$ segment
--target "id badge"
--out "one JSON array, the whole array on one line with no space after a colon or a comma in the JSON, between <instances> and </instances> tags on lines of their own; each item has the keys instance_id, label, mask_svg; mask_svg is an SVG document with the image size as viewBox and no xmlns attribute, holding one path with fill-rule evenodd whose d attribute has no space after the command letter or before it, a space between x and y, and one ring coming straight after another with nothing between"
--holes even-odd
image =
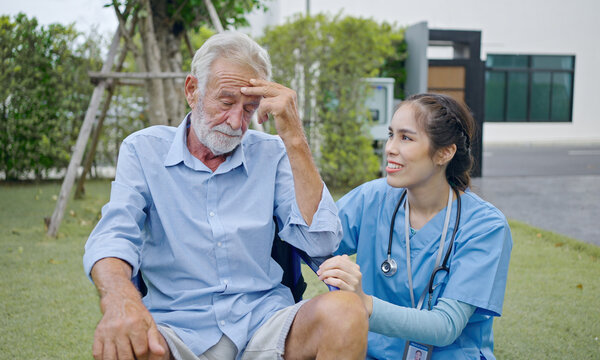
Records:
<instances>
[{"instance_id":1,"label":"id badge","mask_svg":"<svg viewBox=\"0 0 600 360\"><path fill-rule=\"evenodd\" d=\"M433 346L419 343L412 341L407 341L405 344L405 348L402 360L430 360L432 356L433 350Z\"/></svg>"}]
</instances>

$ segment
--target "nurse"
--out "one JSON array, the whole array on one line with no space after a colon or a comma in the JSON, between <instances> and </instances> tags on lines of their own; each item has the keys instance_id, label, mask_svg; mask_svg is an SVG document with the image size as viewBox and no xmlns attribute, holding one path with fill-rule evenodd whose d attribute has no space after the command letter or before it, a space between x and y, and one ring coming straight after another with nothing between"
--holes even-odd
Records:
<instances>
[{"instance_id":1,"label":"nurse","mask_svg":"<svg viewBox=\"0 0 600 360\"><path fill-rule=\"evenodd\" d=\"M499 210L470 191L470 171L474 161L471 153L474 121L467 108L450 97L437 94L420 94L403 101L393 117L385 150L387 158L387 178L371 181L356 188L339 200L338 204L344 237L336 256L324 262L318 272L319 278L329 285L356 292L362 299L370 316L367 359L412 359L418 354L424 359L494 359L492 325L493 317L501 315L512 242L509 226L504 216ZM356 265L346 255L356 253Z\"/></svg>"}]
</instances>

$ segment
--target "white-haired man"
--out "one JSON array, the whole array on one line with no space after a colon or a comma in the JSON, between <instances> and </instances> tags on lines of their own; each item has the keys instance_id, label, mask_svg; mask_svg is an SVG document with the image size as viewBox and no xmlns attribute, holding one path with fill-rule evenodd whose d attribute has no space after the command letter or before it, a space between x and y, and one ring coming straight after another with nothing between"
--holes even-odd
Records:
<instances>
[{"instance_id":1,"label":"white-haired man","mask_svg":"<svg viewBox=\"0 0 600 360\"><path fill-rule=\"evenodd\" d=\"M162 126L148 128L133 134L123 141L109 203L103 209L103 216L88 239L84 260L85 270L98 288L103 316L95 332L93 350L95 359L311 359L360 359L365 357L368 323L366 312L359 298L350 292L335 291L295 305L288 289L280 284L282 271L270 256L276 217L282 239L314 256L330 255L338 246L341 230L336 207L313 162L297 111L295 91L270 81L270 61L265 50L242 33L226 32L212 37L197 51L192 63L192 70L185 82L185 95L192 110L178 128ZM279 137L248 130L251 118L256 111L260 123L272 114ZM130 279L141 271L148 288L148 294L142 299Z\"/></svg>"}]
</instances>

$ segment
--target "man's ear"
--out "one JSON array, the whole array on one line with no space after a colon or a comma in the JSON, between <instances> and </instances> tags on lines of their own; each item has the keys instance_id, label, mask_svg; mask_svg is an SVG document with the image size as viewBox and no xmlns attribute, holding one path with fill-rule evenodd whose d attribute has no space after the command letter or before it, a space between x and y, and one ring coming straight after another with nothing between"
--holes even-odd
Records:
<instances>
[{"instance_id":1,"label":"man's ear","mask_svg":"<svg viewBox=\"0 0 600 360\"><path fill-rule=\"evenodd\" d=\"M198 82L197 78L189 74L186 78L184 88L186 99L189 106L193 109L197 103L197 99L196 99L198 91Z\"/></svg>"},{"instance_id":2,"label":"man's ear","mask_svg":"<svg viewBox=\"0 0 600 360\"><path fill-rule=\"evenodd\" d=\"M456 152L457 148L455 144L451 144L451 145L438 149L435 154L434 157L435 164L438 165L442 166L448 164L452 159Z\"/></svg>"}]
</instances>

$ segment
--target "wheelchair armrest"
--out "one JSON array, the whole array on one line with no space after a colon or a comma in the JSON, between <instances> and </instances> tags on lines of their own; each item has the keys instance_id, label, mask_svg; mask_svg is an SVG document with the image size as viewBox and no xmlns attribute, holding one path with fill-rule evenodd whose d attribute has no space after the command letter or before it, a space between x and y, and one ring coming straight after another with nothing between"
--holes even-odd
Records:
<instances>
[{"instance_id":1,"label":"wheelchair armrest","mask_svg":"<svg viewBox=\"0 0 600 360\"><path fill-rule=\"evenodd\" d=\"M305 252L299 249L294 247L293 250L316 274L320 265L325 261L332 256L315 257L311 257ZM327 285L327 286L331 292L340 289L331 285Z\"/></svg>"}]
</instances>

